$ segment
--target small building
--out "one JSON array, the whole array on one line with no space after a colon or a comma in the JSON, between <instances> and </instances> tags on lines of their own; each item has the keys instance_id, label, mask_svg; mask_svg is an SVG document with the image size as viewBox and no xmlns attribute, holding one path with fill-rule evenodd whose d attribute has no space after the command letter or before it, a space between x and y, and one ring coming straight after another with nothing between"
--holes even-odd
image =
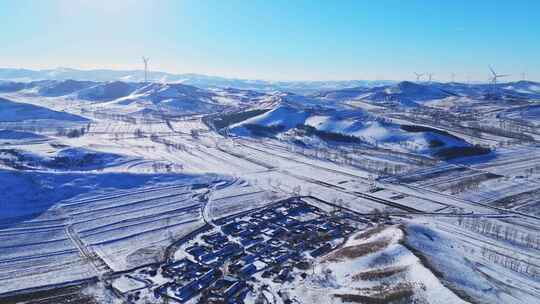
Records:
<instances>
[{"instance_id":1,"label":"small building","mask_svg":"<svg viewBox=\"0 0 540 304\"><path fill-rule=\"evenodd\" d=\"M201 256L202 256L209 253L210 252L210 248L207 246L198 245L194 245L187 248L186 247L186 252L192 255L195 259L200 260Z\"/></svg>"},{"instance_id":2,"label":"small building","mask_svg":"<svg viewBox=\"0 0 540 304\"><path fill-rule=\"evenodd\" d=\"M221 244L228 242L228 238L220 233L217 232L209 235L205 235L201 237L205 242L209 244L214 246L218 246Z\"/></svg>"},{"instance_id":3,"label":"small building","mask_svg":"<svg viewBox=\"0 0 540 304\"><path fill-rule=\"evenodd\" d=\"M195 271L199 269L200 267L201 266L192 261L186 258L183 259L179 260L169 264L163 266L162 269L163 275L171 277L176 276L183 273Z\"/></svg>"},{"instance_id":4,"label":"small building","mask_svg":"<svg viewBox=\"0 0 540 304\"><path fill-rule=\"evenodd\" d=\"M315 258L323 255L331 251L332 249L332 248L331 244L327 243L325 243L325 244L321 246L310 252L310 255Z\"/></svg>"},{"instance_id":5,"label":"small building","mask_svg":"<svg viewBox=\"0 0 540 304\"><path fill-rule=\"evenodd\" d=\"M239 274L240 276L245 277L245 278L250 277L257 272L257 268L252 263L246 265L240 269Z\"/></svg>"},{"instance_id":6,"label":"small building","mask_svg":"<svg viewBox=\"0 0 540 304\"><path fill-rule=\"evenodd\" d=\"M283 267L279 272L277 276L274 280L274 282L282 283L285 282L289 282L293 280L293 278L291 274L291 267Z\"/></svg>"}]
</instances>

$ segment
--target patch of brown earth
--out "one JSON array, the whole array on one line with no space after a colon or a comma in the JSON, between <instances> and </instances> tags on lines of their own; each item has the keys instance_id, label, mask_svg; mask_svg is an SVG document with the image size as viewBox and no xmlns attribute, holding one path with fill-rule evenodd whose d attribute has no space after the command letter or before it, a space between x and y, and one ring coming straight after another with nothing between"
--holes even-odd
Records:
<instances>
[{"instance_id":1,"label":"patch of brown earth","mask_svg":"<svg viewBox=\"0 0 540 304\"><path fill-rule=\"evenodd\" d=\"M376 252L381 250L387 247L391 243L391 239L383 239L377 241L369 242L362 244L344 247L333 252L327 255L324 259L326 261L335 262L340 261L346 259L352 259L364 256L368 254Z\"/></svg>"},{"instance_id":2,"label":"patch of brown earth","mask_svg":"<svg viewBox=\"0 0 540 304\"><path fill-rule=\"evenodd\" d=\"M389 267L362 272L358 273L355 274L351 277L353 281L366 280L376 280L386 278L403 272L407 270L408 266L395 266L393 267Z\"/></svg>"}]
</instances>

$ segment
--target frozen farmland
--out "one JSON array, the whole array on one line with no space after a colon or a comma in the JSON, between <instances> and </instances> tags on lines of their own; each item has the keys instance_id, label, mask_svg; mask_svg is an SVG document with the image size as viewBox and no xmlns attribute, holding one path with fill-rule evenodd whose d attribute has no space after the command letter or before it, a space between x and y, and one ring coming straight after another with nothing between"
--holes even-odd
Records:
<instances>
[{"instance_id":1,"label":"frozen farmland","mask_svg":"<svg viewBox=\"0 0 540 304\"><path fill-rule=\"evenodd\" d=\"M93 80L0 81L0 303L482 303L537 303L540 298L540 134L538 126L539 84L527 81L488 85L433 82L392 82L346 88L322 88L289 92L285 83L280 90L245 88L224 86L198 87L176 81L144 82L122 78L109 81Z\"/></svg>"}]
</instances>

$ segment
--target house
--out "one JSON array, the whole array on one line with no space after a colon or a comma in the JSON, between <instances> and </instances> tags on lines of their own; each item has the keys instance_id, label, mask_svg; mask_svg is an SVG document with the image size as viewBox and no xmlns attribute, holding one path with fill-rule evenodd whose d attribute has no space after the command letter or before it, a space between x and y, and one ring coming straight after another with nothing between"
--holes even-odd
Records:
<instances>
[{"instance_id":1,"label":"house","mask_svg":"<svg viewBox=\"0 0 540 304\"><path fill-rule=\"evenodd\" d=\"M209 252L207 253L202 255L197 259L200 261L207 264L217 259L219 255L218 256L218 252Z\"/></svg>"},{"instance_id":2,"label":"house","mask_svg":"<svg viewBox=\"0 0 540 304\"><path fill-rule=\"evenodd\" d=\"M327 243L325 243L325 244L321 246L310 252L310 255L315 258L323 255L331 251L332 249L332 248L331 244Z\"/></svg>"},{"instance_id":3,"label":"house","mask_svg":"<svg viewBox=\"0 0 540 304\"><path fill-rule=\"evenodd\" d=\"M279 283L288 282L293 280L293 278L291 274L291 267L283 267L279 272L277 277L274 280L274 282Z\"/></svg>"},{"instance_id":4,"label":"house","mask_svg":"<svg viewBox=\"0 0 540 304\"><path fill-rule=\"evenodd\" d=\"M201 256L202 256L209 253L210 252L210 248L207 246L198 245L194 245L187 248L186 247L186 252L190 254L198 260L200 260Z\"/></svg>"},{"instance_id":5,"label":"house","mask_svg":"<svg viewBox=\"0 0 540 304\"><path fill-rule=\"evenodd\" d=\"M250 246L245 250L253 254L260 254L266 247L267 246L263 243L257 243L257 244Z\"/></svg>"},{"instance_id":6,"label":"house","mask_svg":"<svg viewBox=\"0 0 540 304\"><path fill-rule=\"evenodd\" d=\"M287 253L283 253L285 254L282 254L274 258L273 262L276 263L282 263L286 261L287 261L290 256L291 255Z\"/></svg>"},{"instance_id":7,"label":"house","mask_svg":"<svg viewBox=\"0 0 540 304\"><path fill-rule=\"evenodd\" d=\"M257 268L255 265L251 264L248 264L246 265L240 269L239 274L241 276L246 278L251 276L257 272Z\"/></svg>"},{"instance_id":8,"label":"house","mask_svg":"<svg viewBox=\"0 0 540 304\"><path fill-rule=\"evenodd\" d=\"M221 279L218 279L209 289L207 298L200 299L207 303L226 303L227 298L231 296L227 291L239 281L235 278L230 276L226 276Z\"/></svg>"},{"instance_id":9,"label":"house","mask_svg":"<svg viewBox=\"0 0 540 304\"><path fill-rule=\"evenodd\" d=\"M225 296L226 298L230 298L236 295L238 292L247 287L247 283L246 285L245 281L237 281L228 288L225 291Z\"/></svg>"},{"instance_id":10,"label":"house","mask_svg":"<svg viewBox=\"0 0 540 304\"><path fill-rule=\"evenodd\" d=\"M192 261L186 258L185 258L178 261L165 265L162 267L163 273L164 275L172 277L174 276L178 276L180 274L192 272L197 271L200 267L201 266Z\"/></svg>"},{"instance_id":11,"label":"house","mask_svg":"<svg viewBox=\"0 0 540 304\"><path fill-rule=\"evenodd\" d=\"M274 239L270 239L267 243L270 245L274 246L275 247L280 246L282 243L278 240Z\"/></svg>"},{"instance_id":12,"label":"house","mask_svg":"<svg viewBox=\"0 0 540 304\"><path fill-rule=\"evenodd\" d=\"M239 244L235 243L228 243L221 249L217 252L217 255L221 257L226 257L241 253L243 250L241 246Z\"/></svg>"},{"instance_id":13,"label":"house","mask_svg":"<svg viewBox=\"0 0 540 304\"><path fill-rule=\"evenodd\" d=\"M269 235L272 237L279 237L284 235L287 231L287 230L281 227L278 228L270 232Z\"/></svg>"},{"instance_id":14,"label":"house","mask_svg":"<svg viewBox=\"0 0 540 304\"><path fill-rule=\"evenodd\" d=\"M220 233L217 232L209 235L205 235L201 237L205 242L211 245L216 246L227 242L228 241L227 237L223 235Z\"/></svg>"},{"instance_id":15,"label":"house","mask_svg":"<svg viewBox=\"0 0 540 304\"><path fill-rule=\"evenodd\" d=\"M238 233L237 236L241 237L242 238L247 238L255 236L259 233L258 232L257 230L247 229Z\"/></svg>"},{"instance_id":16,"label":"house","mask_svg":"<svg viewBox=\"0 0 540 304\"><path fill-rule=\"evenodd\" d=\"M206 273L201 277L194 281L196 285L195 285L198 291L208 287L221 275L221 271L214 269L212 269Z\"/></svg>"},{"instance_id":17,"label":"house","mask_svg":"<svg viewBox=\"0 0 540 304\"><path fill-rule=\"evenodd\" d=\"M264 241L264 239L263 238L259 236L260 237L252 237L244 238L239 242L243 245L242 246L246 247Z\"/></svg>"},{"instance_id":18,"label":"house","mask_svg":"<svg viewBox=\"0 0 540 304\"><path fill-rule=\"evenodd\" d=\"M242 223L240 222L233 222L226 224L221 227L222 232L228 235L234 235L240 231L242 230Z\"/></svg>"},{"instance_id":19,"label":"house","mask_svg":"<svg viewBox=\"0 0 540 304\"><path fill-rule=\"evenodd\" d=\"M194 281L178 289L174 294L176 299L181 302L185 302L197 295L196 281Z\"/></svg>"}]
</instances>

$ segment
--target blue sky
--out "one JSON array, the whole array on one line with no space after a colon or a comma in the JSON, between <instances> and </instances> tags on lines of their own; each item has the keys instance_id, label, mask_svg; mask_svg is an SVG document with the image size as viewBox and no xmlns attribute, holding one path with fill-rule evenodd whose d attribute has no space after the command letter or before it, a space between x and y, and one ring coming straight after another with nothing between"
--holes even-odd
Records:
<instances>
[{"instance_id":1,"label":"blue sky","mask_svg":"<svg viewBox=\"0 0 540 304\"><path fill-rule=\"evenodd\" d=\"M498 72L511 74L518 80L525 71L529 79L540 80L540 1L427 0L333 1L250 0L206 1L159 0L153 1L137 0L0 0L0 40L0 67L43 68L65 67L86 68L141 69L141 55L150 56L152 69L178 73L198 73L231 77L279 80L411 79L414 71L434 73L437 80L448 80L453 71L457 80L486 80L490 63Z\"/></svg>"}]
</instances>

